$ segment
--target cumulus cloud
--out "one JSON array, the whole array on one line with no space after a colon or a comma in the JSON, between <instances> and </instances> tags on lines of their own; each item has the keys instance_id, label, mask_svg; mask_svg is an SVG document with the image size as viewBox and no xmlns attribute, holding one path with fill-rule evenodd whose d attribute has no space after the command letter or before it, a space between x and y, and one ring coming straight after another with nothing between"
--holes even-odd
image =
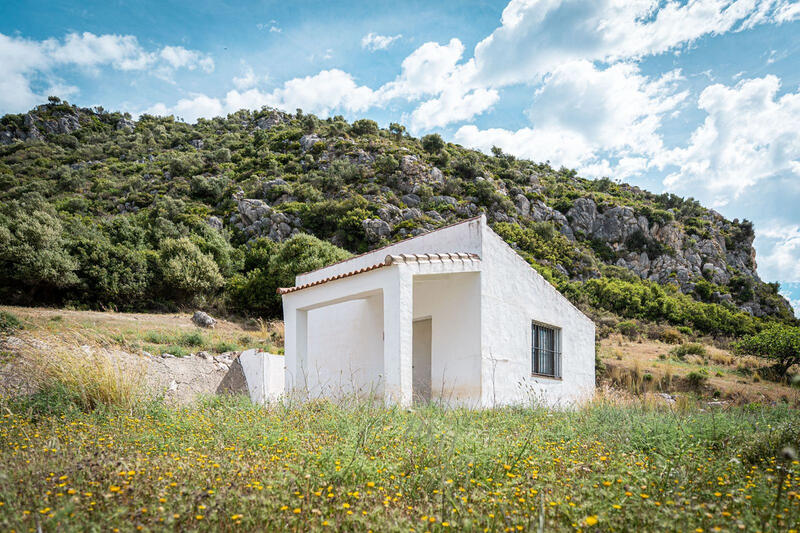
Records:
<instances>
[{"instance_id":1,"label":"cumulus cloud","mask_svg":"<svg viewBox=\"0 0 800 533\"><path fill-rule=\"evenodd\" d=\"M401 33L393 36L382 35L371 32L363 37L361 41L361 47L372 51L385 50L396 41L403 37Z\"/></svg>"},{"instance_id":2,"label":"cumulus cloud","mask_svg":"<svg viewBox=\"0 0 800 533\"><path fill-rule=\"evenodd\" d=\"M553 70L562 62L575 60L608 61L636 58L672 50L708 35L719 34L769 21L785 21L794 16L792 6L785 1L767 0L694 0L689 2L642 0L512 0L503 11L500 27L476 46L474 56L480 78L486 84L503 85L534 80Z\"/></svg>"},{"instance_id":3,"label":"cumulus cloud","mask_svg":"<svg viewBox=\"0 0 800 533\"><path fill-rule=\"evenodd\" d=\"M644 170L648 163L642 155L658 154L664 148L658 131L664 114L673 110L688 96L686 92L677 90L676 82L681 79L679 71L668 72L656 80L642 75L635 64L621 62L601 70L589 61L577 61L559 66L547 77L535 94L527 115L533 126L514 131L495 129L480 130L474 126L464 126L456 132L455 139L466 145L488 150L494 144L511 153L540 160L549 160L556 165L577 166L585 173L592 176L617 174L626 175ZM621 159L615 169L607 160L600 159L601 152L614 150Z\"/></svg>"},{"instance_id":4,"label":"cumulus cloud","mask_svg":"<svg viewBox=\"0 0 800 533\"><path fill-rule=\"evenodd\" d=\"M441 45L435 42L428 42L422 45L403 60L400 73L394 81L388 83L380 89L381 99L386 100L397 98L416 99L424 95L440 93L448 87L457 71L457 65L463 54L464 47L460 40L453 38L445 45Z\"/></svg>"},{"instance_id":5,"label":"cumulus cloud","mask_svg":"<svg viewBox=\"0 0 800 533\"><path fill-rule=\"evenodd\" d=\"M421 104L412 112L410 126L412 131L428 130L432 128L444 126L450 123L470 119L479 114L483 113L499 100L499 91L492 89L475 89L464 93L459 86L452 89L444 91L437 97L426 101Z\"/></svg>"},{"instance_id":6,"label":"cumulus cloud","mask_svg":"<svg viewBox=\"0 0 800 533\"><path fill-rule=\"evenodd\" d=\"M375 92L368 87L358 85L350 74L337 69L322 71L314 76L292 79L271 91L262 91L256 88L245 90L232 90L220 99L201 94L194 95L190 98L180 100L172 107L159 103L144 111L151 114L162 115L173 114L193 123L199 118L217 116L243 109L257 109L265 105L293 112L296 108L325 117L335 112L362 112L372 106L375 99Z\"/></svg>"},{"instance_id":7,"label":"cumulus cloud","mask_svg":"<svg viewBox=\"0 0 800 533\"><path fill-rule=\"evenodd\" d=\"M244 65L244 71L242 75L234 78L232 80L235 87L240 90L246 90L256 86L261 80L255 73L253 69L248 65Z\"/></svg>"},{"instance_id":8,"label":"cumulus cloud","mask_svg":"<svg viewBox=\"0 0 800 533\"><path fill-rule=\"evenodd\" d=\"M165 46L160 52L159 56L174 68L185 68L189 70L193 70L199 68L208 73L214 71L214 63L212 58L204 55L197 51L191 50L178 46Z\"/></svg>"},{"instance_id":9,"label":"cumulus cloud","mask_svg":"<svg viewBox=\"0 0 800 533\"><path fill-rule=\"evenodd\" d=\"M787 224L782 221L774 221L764 227L759 227L756 236L756 244L759 250L758 266L760 274L766 279L779 279L789 283L800 284L800 227L796 224Z\"/></svg>"},{"instance_id":10,"label":"cumulus cloud","mask_svg":"<svg viewBox=\"0 0 800 533\"><path fill-rule=\"evenodd\" d=\"M761 181L782 173L791 173L800 177L800 130L796 127L800 122L800 90L777 97L782 82L776 76L770 75L760 78L743 80L732 87L716 83L703 90L697 104L707 115L703 123L692 133L688 146L667 152L663 157L662 163L679 167L665 178L665 186L685 188L701 187L724 199L734 198Z\"/></svg>"},{"instance_id":11,"label":"cumulus cloud","mask_svg":"<svg viewBox=\"0 0 800 533\"><path fill-rule=\"evenodd\" d=\"M192 70L198 68L210 73L214 67L213 59L203 54L180 47L167 46L159 50L149 51L142 47L135 36L125 35L97 35L89 32L68 34L61 40L52 38L42 41L32 40L0 34L0 112L23 111L45 98L47 94L36 93L32 88L33 83L42 79L50 79L49 90L64 89L73 94L76 87L66 85L54 78L53 70L59 67L75 67L95 73L103 66L122 71L141 71L151 69L162 76L174 69L181 68Z\"/></svg>"},{"instance_id":12,"label":"cumulus cloud","mask_svg":"<svg viewBox=\"0 0 800 533\"><path fill-rule=\"evenodd\" d=\"M459 129L479 146L478 135L502 138L516 144L543 131L561 138L578 137L589 151L573 158L574 150L555 150L567 165L579 160L586 170L636 172L648 164L641 156L650 156L663 149L658 131L665 111L673 110L687 95L674 89L677 72L653 81L641 75L635 63L644 56L679 49L704 36L736 31L762 23L792 21L795 5L787 0L694 0L690 2L646 0L511 0L502 14L500 26L476 46L469 58L461 41L454 38L444 44L427 41L405 58L395 79L374 89L353 83L351 75L335 69L285 82L285 90L297 86L297 96L280 88L269 94L253 90L257 83L247 74L232 81L239 92L227 95L224 101L277 102L282 106L300 105L305 109L327 113L334 108L354 112L385 105L397 99L418 104L406 118L412 131L416 132L468 121L492 108L498 102L504 86L524 84L533 87L533 105L527 113L532 125L515 133L493 129L491 134ZM401 37L370 33L361 38L362 47L372 50L385 49ZM309 87L314 79L328 78L334 83L328 93ZM612 152L614 163L599 155L602 151ZM526 150L518 155L540 153L540 146L533 152Z\"/></svg>"}]
</instances>

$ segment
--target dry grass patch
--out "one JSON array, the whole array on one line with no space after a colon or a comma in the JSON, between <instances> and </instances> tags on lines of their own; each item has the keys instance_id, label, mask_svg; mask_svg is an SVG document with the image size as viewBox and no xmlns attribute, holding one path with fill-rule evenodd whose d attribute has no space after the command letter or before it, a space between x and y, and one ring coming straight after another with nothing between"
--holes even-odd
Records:
<instances>
[{"instance_id":1,"label":"dry grass patch","mask_svg":"<svg viewBox=\"0 0 800 533\"><path fill-rule=\"evenodd\" d=\"M47 391L58 390L83 410L89 411L101 406L116 406L129 409L144 398L146 372L144 363L137 358L116 356L107 346L85 336L76 336L66 340L51 338L47 344L39 343L27 344L21 351L21 365L31 384L38 391Z\"/></svg>"}]
</instances>

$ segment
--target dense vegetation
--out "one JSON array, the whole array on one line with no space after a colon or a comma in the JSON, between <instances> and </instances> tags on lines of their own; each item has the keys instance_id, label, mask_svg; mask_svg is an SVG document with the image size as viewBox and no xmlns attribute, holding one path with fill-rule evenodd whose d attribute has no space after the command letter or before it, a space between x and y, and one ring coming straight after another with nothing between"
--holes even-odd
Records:
<instances>
[{"instance_id":1,"label":"dense vegetation","mask_svg":"<svg viewBox=\"0 0 800 533\"><path fill-rule=\"evenodd\" d=\"M491 156L446 143L437 134L413 139L397 123L384 130L366 118L350 124L339 116L323 120L301 113L287 114L268 109L241 112L192 124L145 115L134 123L129 116L97 109L80 109L55 98L26 115L6 115L0 121L0 297L5 302L130 310L202 306L230 312L276 317L281 313L275 288L292 284L294 275L376 246L484 212L497 232L568 296L584 308L609 311L623 317L665 322L716 335L753 334L769 321L795 321L776 284L761 283L748 256L753 235L749 222L725 221L692 201L669 194L656 195L612 180L583 180L571 170L514 158L496 149ZM583 198L591 198L601 211L624 205L653 229L671 225L693 242L721 242L742 260L740 266L724 265L679 283L644 280L619 262L645 253L651 262L677 254L665 241L637 231L616 244L579 232L565 237L565 214ZM247 221L240 199L257 199L267 212L263 220ZM373 231L366 222L374 221L381 231ZM381 222L399 212L391 225Z\"/></svg>"}]
</instances>

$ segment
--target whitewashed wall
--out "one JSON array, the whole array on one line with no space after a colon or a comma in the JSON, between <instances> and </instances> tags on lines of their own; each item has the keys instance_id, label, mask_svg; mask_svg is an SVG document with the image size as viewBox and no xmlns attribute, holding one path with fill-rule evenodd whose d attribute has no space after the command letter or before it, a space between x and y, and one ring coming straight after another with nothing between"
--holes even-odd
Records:
<instances>
[{"instance_id":1,"label":"whitewashed wall","mask_svg":"<svg viewBox=\"0 0 800 533\"><path fill-rule=\"evenodd\" d=\"M595 356L595 327L593 322L576 308L486 225L483 232L482 247L482 336L483 406L536 402L554 406L565 406L593 395L595 384L594 368ZM557 380L531 375L531 321L539 322L561 328L562 342L562 380Z\"/></svg>"},{"instance_id":2,"label":"whitewashed wall","mask_svg":"<svg viewBox=\"0 0 800 533\"><path fill-rule=\"evenodd\" d=\"M284 394L285 370L285 360L283 356L259 351L255 349L242 351L239 357L239 361L242 367L251 401L261 404L276 400Z\"/></svg>"},{"instance_id":3,"label":"whitewashed wall","mask_svg":"<svg viewBox=\"0 0 800 533\"><path fill-rule=\"evenodd\" d=\"M312 310L308 314L308 368L307 383L309 396L334 398L353 393L383 395L383 308L382 295L366 297Z\"/></svg>"},{"instance_id":4,"label":"whitewashed wall","mask_svg":"<svg viewBox=\"0 0 800 533\"><path fill-rule=\"evenodd\" d=\"M430 317L432 321L431 390L431 400L478 407L481 398L480 317L480 272L421 276L414 276L414 320Z\"/></svg>"}]
</instances>

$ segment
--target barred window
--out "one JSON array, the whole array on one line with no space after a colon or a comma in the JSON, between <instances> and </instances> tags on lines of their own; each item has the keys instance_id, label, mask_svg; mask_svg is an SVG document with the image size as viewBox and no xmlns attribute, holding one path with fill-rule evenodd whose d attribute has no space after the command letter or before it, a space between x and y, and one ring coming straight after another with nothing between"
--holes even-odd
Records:
<instances>
[{"instance_id":1,"label":"barred window","mask_svg":"<svg viewBox=\"0 0 800 533\"><path fill-rule=\"evenodd\" d=\"M532 373L550 377L561 378L561 333L560 329L555 328L535 323L532 323Z\"/></svg>"}]
</instances>

